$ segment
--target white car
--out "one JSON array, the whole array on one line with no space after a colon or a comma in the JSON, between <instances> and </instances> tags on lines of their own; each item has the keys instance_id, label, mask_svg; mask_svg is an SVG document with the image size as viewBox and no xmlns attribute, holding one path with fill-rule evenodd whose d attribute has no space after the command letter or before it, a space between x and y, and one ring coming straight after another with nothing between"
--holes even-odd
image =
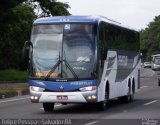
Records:
<instances>
[{"instance_id":1,"label":"white car","mask_svg":"<svg viewBox=\"0 0 160 125\"><path fill-rule=\"evenodd\" d=\"M144 62L143 65L144 68L151 68L151 62Z\"/></svg>"}]
</instances>

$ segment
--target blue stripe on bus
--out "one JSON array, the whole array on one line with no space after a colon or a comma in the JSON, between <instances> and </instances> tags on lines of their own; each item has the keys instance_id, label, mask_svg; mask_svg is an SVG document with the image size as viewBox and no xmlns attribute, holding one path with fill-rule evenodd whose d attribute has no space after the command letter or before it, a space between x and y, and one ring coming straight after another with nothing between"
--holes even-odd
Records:
<instances>
[{"instance_id":1,"label":"blue stripe on bus","mask_svg":"<svg viewBox=\"0 0 160 125\"><path fill-rule=\"evenodd\" d=\"M33 23L36 24L40 24L38 23L42 24L41 23L47 24L45 23L58 23L69 22L67 23L74 22L81 22L86 23L84 22L88 23L86 22L92 22L93 23L97 21L95 18L89 18L85 17L85 18L71 17L66 17L68 18L64 17L54 17L52 18L46 18L38 19Z\"/></svg>"},{"instance_id":2,"label":"blue stripe on bus","mask_svg":"<svg viewBox=\"0 0 160 125\"><path fill-rule=\"evenodd\" d=\"M35 86L44 88L48 90L56 92L60 92L61 91L60 88L61 86L64 87L64 91L63 89L64 92L78 90L80 88L86 87L89 86L96 86L98 81L99 80L83 80L79 81L63 82L59 82L47 81L33 80L29 80L29 85L31 86Z\"/></svg>"}]
</instances>

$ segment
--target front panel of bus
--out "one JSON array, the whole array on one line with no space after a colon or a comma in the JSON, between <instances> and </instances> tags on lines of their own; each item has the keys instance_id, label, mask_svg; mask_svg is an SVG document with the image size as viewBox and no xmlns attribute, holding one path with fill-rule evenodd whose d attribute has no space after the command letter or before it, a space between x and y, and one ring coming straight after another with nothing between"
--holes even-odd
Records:
<instances>
[{"instance_id":1,"label":"front panel of bus","mask_svg":"<svg viewBox=\"0 0 160 125\"><path fill-rule=\"evenodd\" d=\"M96 102L97 100L96 95L97 87L97 70L96 66L97 66L96 62L97 58L96 29L96 25L93 23L54 23L52 24L35 24L32 31L31 40L33 47L30 51L30 79L29 81L31 97L32 102L92 102Z\"/></svg>"}]
</instances>

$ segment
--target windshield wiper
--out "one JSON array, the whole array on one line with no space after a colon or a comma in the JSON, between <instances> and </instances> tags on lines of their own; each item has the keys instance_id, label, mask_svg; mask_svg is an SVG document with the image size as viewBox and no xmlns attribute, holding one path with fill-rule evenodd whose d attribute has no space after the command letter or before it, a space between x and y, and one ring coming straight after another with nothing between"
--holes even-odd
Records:
<instances>
[{"instance_id":1,"label":"windshield wiper","mask_svg":"<svg viewBox=\"0 0 160 125\"><path fill-rule=\"evenodd\" d=\"M66 60L66 55L64 50L64 60L62 61L64 61L66 66L67 66L75 78L78 80L78 76L77 75L73 69Z\"/></svg>"},{"instance_id":2,"label":"windshield wiper","mask_svg":"<svg viewBox=\"0 0 160 125\"><path fill-rule=\"evenodd\" d=\"M45 79L45 80L49 80L48 79L58 66L63 62L65 62L65 64L69 69L75 78L78 80L78 76L77 75L73 69L66 60L66 56L64 51L64 55L65 59L63 60L61 60L60 53L59 51L59 58L57 62L49 72L46 76ZM63 70L61 70L61 77L63 77L63 76L62 73L63 75Z\"/></svg>"},{"instance_id":3,"label":"windshield wiper","mask_svg":"<svg viewBox=\"0 0 160 125\"><path fill-rule=\"evenodd\" d=\"M59 68L60 62L61 64L61 60L60 57L61 59L60 55L60 51L59 53L59 57L57 62L49 72L49 73L46 75L45 80L49 80L48 79L55 70L58 66Z\"/></svg>"}]
</instances>

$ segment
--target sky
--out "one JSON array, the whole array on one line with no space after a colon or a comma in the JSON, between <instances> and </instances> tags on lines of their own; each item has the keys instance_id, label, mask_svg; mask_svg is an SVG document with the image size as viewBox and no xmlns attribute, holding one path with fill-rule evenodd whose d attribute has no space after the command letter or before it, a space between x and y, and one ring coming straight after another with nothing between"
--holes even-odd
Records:
<instances>
[{"instance_id":1,"label":"sky","mask_svg":"<svg viewBox=\"0 0 160 125\"><path fill-rule=\"evenodd\" d=\"M138 30L145 29L151 21L153 21L155 17L156 16L160 15L160 0L57 0L63 2L67 2L70 6L69 12L73 15L99 15L104 16L111 19L119 22L123 24L124 25L132 27Z\"/></svg>"}]
</instances>

